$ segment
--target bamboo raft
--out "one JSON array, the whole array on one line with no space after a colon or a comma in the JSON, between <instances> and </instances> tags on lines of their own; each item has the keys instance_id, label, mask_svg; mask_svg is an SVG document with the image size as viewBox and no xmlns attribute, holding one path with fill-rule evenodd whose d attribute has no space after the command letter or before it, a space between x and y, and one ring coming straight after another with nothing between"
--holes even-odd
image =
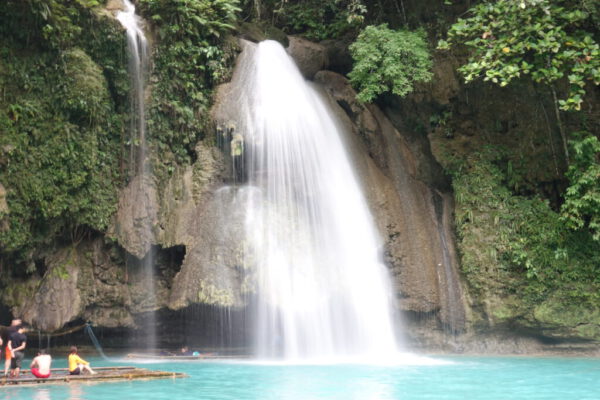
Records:
<instances>
[{"instance_id":1,"label":"bamboo raft","mask_svg":"<svg viewBox=\"0 0 600 400\"><path fill-rule=\"evenodd\" d=\"M57 384L80 383L111 381L146 380L152 379L181 378L188 376L182 373L161 371L156 371L130 366L118 366L116 367L97 367L93 369L98 373L94 375L89 374L75 375L70 375L67 368L63 368L51 369L51 376L48 378L38 378L32 375L29 370L22 370L19 378L12 378L4 377L0 378L0 386L10 385L29 386L33 386L43 384Z\"/></svg>"}]
</instances>

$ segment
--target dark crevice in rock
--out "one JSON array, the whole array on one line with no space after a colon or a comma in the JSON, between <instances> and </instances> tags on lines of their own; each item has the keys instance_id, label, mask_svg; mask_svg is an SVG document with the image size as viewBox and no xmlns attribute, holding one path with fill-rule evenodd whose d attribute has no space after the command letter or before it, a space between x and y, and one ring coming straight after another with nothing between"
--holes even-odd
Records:
<instances>
[{"instance_id":1,"label":"dark crevice in rock","mask_svg":"<svg viewBox=\"0 0 600 400\"><path fill-rule=\"evenodd\" d=\"M166 280L169 286L173 278L181 269L186 253L186 247L182 245L178 245L166 248L159 246L152 245L146 255L141 259L131 254L126 253L125 258L125 264L129 273L133 273L134 277L143 272L142 269L151 265L155 279Z\"/></svg>"},{"instance_id":2,"label":"dark crevice in rock","mask_svg":"<svg viewBox=\"0 0 600 400\"><path fill-rule=\"evenodd\" d=\"M45 262L45 260L46 259L42 258L34 261L36 271L40 278L42 278L45 274L48 268Z\"/></svg>"},{"instance_id":3,"label":"dark crevice in rock","mask_svg":"<svg viewBox=\"0 0 600 400\"><path fill-rule=\"evenodd\" d=\"M196 304L175 311L167 309L158 310L151 319L155 321L157 344L157 348L172 350L178 349L185 345L193 350L206 351L216 351L223 355L229 352L238 354L246 352L249 345L250 332L247 317L243 309ZM103 347L115 349L143 349L148 332L143 329L129 328L109 328L98 326L93 326L94 333ZM75 332L65 340L56 340L55 345L67 345L71 342L78 344L89 345L89 337L82 332ZM149 313L139 313L134 316L136 326L140 327L145 326L145 320L151 317Z\"/></svg>"},{"instance_id":4,"label":"dark crevice in rock","mask_svg":"<svg viewBox=\"0 0 600 400\"><path fill-rule=\"evenodd\" d=\"M440 295L442 303L441 317L445 332L453 335L458 334L464 331L466 320L464 307L462 299L462 292L458 274L458 266L452 263L457 261L453 254L453 249L452 244L448 240L450 229L446 226L451 218L447 214L450 212L446 204L447 200L438 192L432 189L431 193L436 219L437 229L440 241L441 258L441 262L438 266L438 271L440 290Z\"/></svg>"},{"instance_id":5,"label":"dark crevice in rock","mask_svg":"<svg viewBox=\"0 0 600 400\"><path fill-rule=\"evenodd\" d=\"M185 344L191 347L205 346L220 348L245 347L249 345L248 340L250 336L249 331L249 323L246 319L246 314L242 308L231 308L199 304L195 304L178 311L168 313L162 319L167 322L163 330L165 339L164 344L170 346L180 346ZM181 332L180 336L170 334L172 327L177 327L176 332Z\"/></svg>"},{"instance_id":6,"label":"dark crevice in rock","mask_svg":"<svg viewBox=\"0 0 600 400\"><path fill-rule=\"evenodd\" d=\"M356 118L355 117L355 115L353 111L352 110L351 106L346 100L342 99L338 99L337 102L337 103L344 111L347 115L349 117L352 119Z\"/></svg>"},{"instance_id":7,"label":"dark crevice in rock","mask_svg":"<svg viewBox=\"0 0 600 400\"><path fill-rule=\"evenodd\" d=\"M168 248L164 249L163 252L165 259L165 263L170 269L176 273L180 270L184 259L186 254L186 247L181 245L177 245L179 246L175 246Z\"/></svg>"},{"instance_id":8,"label":"dark crevice in rock","mask_svg":"<svg viewBox=\"0 0 600 400\"><path fill-rule=\"evenodd\" d=\"M384 96L384 100L381 103L381 107L384 111L384 113L407 141L417 159L417 168L418 174L416 177L428 185L445 193L452 192L450 177L444 171L442 167L435 158L432 153L431 147L425 128L419 129L419 124L410 116L419 114L406 109L412 108L400 99L394 96Z\"/></svg>"},{"instance_id":9,"label":"dark crevice in rock","mask_svg":"<svg viewBox=\"0 0 600 400\"><path fill-rule=\"evenodd\" d=\"M14 316L11 312L10 308L6 305L4 303L0 302L0 320L4 323L9 323L9 321L13 319ZM4 288L0 288L1 291Z\"/></svg>"}]
</instances>

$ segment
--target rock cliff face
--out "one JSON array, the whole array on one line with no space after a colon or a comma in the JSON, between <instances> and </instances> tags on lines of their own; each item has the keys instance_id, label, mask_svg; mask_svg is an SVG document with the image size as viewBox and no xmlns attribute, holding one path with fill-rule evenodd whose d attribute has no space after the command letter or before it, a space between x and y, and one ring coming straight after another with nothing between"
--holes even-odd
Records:
<instances>
[{"instance_id":1,"label":"rock cliff face","mask_svg":"<svg viewBox=\"0 0 600 400\"><path fill-rule=\"evenodd\" d=\"M387 118L375 105L367 107L355 101L355 93L345 78L337 73L326 71L315 72L327 65L326 49L314 43L309 45L301 40L290 38L289 52L305 77L314 77L314 82L323 87L323 92L347 133L346 141L353 155L354 163L385 243L385 260L394 278L394 283L397 293L397 306L399 310L417 313L434 314L441 326L460 333L465 327L465 303L458 275L456 257L451 234L451 197L448 192L449 185L441 175L440 167L430 167L435 161L415 152ZM228 88L225 84L219 91L213 115L218 125L226 127L230 121L235 119L235 99L228 98ZM423 169L433 170L437 168L437 176L424 179Z\"/></svg>"},{"instance_id":2,"label":"rock cliff face","mask_svg":"<svg viewBox=\"0 0 600 400\"><path fill-rule=\"evenodd\" d=\"M97 325L109 327L134 327L132 313L136 312L131 301L130 291L135 292L135 282L131 288L127 280L126 271L122 266L121 256L103 244L100 238L79 245L60 249L46 259L47 270L42 278L36 278L13 287L5 296L13 306L13 314L21 316L26 322L43 331L51 331L56 330L71 322L78 320L94 321Z\"/></svg>"},{"instance_id":3,"label":"rock cliff face","mask_svg":"<svg viewBox=\"0 0 600 400\"><path fill-rule=\"evenodd\" d=\"M458 332L465 328L465 302L458 275L456 253L454 249L451 225L452 197L444 191L449 186L423 179L423 164L435 163L412 150L406 140L377 106L363 106L355 100L355 93L345 78L333 72L321 71L314 77L336 103L341 120L352 135L348 139L354 154L356 167L364 183L364 188L385 243L385 260L392 274L397 292L397 306L400 310L426 314L433 313L445 328Z\"/></svg>"},{"instance_id":4,"label":"rock cliff face","mask_svg":"<svg viewBox=\"0 0 600 400\"><path fill-rule=\"evenodd\" d=\"M165 249L178 247L185 249L185 256L171 280L165 283L171 289L158 298L157 308L165 307L178 309L194 303L212 304L226 307L242 305L240 286L241 278L234 266L239 264L236 259L241 243L239 236L240 221L236 221L236 210L229 208L231 193L222 187L228 169L222 151L201 141L196 147L197 163L176 171L160 190L154 190L151 185L147 185L143 194L131 187L138 184L135 179L122 193L119 210L114 226L115 235L121 245L131 254L139 258L144 257L153 245ZM138 210L140 196L147 196L148 210ZM150 236L143 228L149 224L154 228Z\"/></svg>"},{"instance_id":5,"label":"rock cliff face","mask_svg":"<svg viewBox=\"0 0 600 400\"><path fill-rule=\"evenodd\" d=\"M79 246L60 249L47 259L47 270L43 277L14 292L11 302L16 313L43 330L55 330L77 319L92 319L95 324L107 327L134 326L137 313L148 311L135 279L141 267L140 261L152 251L157 253L157 308L177 310L195 304L244 308L248 289L242 260L243 242L243 213L234 206L235 191L228 189L227 182L234 178L232 153L200 141L196 147L197 161L192 165L176 170L161 188L154 180L134 178L121 192L118 211L108 235L117 242L105 245L100 239L82 242ZM437 327L459 332L465 329L465 302L458 274L450 220L452 206L447 184L430 157L417 153L379 108L356 103L354 91L343 76L323 69L327 64L327 50L319 45L291 37L289 51L305 75L319 84L349 136L345 137L385 245L383 250L396 290L396 305L399 311L433 316ZM235 112L225 84L218 91L213 116L221 130L229 129L230 114ZM169 261L169 254L179 254L177 262Z\"/></svg>"},{"instance_id":6,"label":"rock cliff face","mask_svg":"<svg viewBox=\"0 0 600 400\"><path fill-rule=\"evenodd\" d=\"M14 313L43 331L51 331L79 321L90 320L97 326L135 328L144 312L157 311L176 321L188 309L200 306L235 310L242 316L252 293L244 258L244 212L236 207L237 192L229 187L236 179L237 148L227 146L223 139L234 131L235 102L228 97L228 84L218 87L212 114L216 131L195 146L196 160L192 165L180 166L164 181L134 178L121 190L118 211L105 237L86 238L77 244L57 247L43 258L44 264L35 277L10 287L1 297ZM434 84L421 88L406 101L389 100L378 106L357 103L354 91L345 77L327 69L331 55L342 51L332 42L324 46L289 37L289 51L305 77L318 85L347 134L345 140L384 243L382 254L393 280L395 303L405 334L413 345L428 348L478 351L521 352L545 350L538 340L519 338L510 330L520 306L489 291L473 300L461 280L453 227L453 196L450 183L435 158L442 152L448 138L430 132L429 138L408 121L411 115L439 112L459 100L458 112L467 116L474 111L463 104L464 91L459 84L453 59L436 60ZM597 316L590 312L587 325L566 329L563 321L556 323L554 316L569 310L556 309L549 303L539 307L534 315L518 328L540 335L563 337L577 336L577 329L592 329ZM151 252L155 257L157 304L146 304L140 281L142 262ZM466 121L454 146L468 146L475 126ZM0 184L0 213L5 206L4 189Z\"/></svg>"}]
</instances>

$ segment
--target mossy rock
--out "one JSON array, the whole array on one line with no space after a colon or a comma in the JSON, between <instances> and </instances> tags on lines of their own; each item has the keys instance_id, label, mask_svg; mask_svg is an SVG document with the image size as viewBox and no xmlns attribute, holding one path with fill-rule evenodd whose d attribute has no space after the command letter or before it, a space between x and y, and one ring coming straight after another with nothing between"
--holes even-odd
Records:
<instances>
[{"instance_id":1,"label":"mossy rock","mask_svg":"<svg viewBox=\"0 0 600 400\"><path fill-rule=\"evenodd\" d=\"M490 306L490 310L493 317L496 323L507 323L515 319L520 317L523 313L523 304L519 300L519 299L513 296L510 296L499 301Z\"/></svg>"},{"instance_id":2,"label":"mossy rock","mask_svg":"<svg viewBox=\"0 0 600 400\"><path fill-rule=\"evenodd\" d=\"M66 76L69 84L66 88L66 97L63 99L65 107L73 117L86 121L99 121L106 118L110 109L110 98L107 83L100 67L81 49L75 48L67 52L66 57Z\"/></svg>"},{"instance_id":3,"label":"mossy rock","mask_svg":"<svg viewBox=\"0 0 600 400\"><path fill-rule=\"evenodd\" d=\"M29 298L33 297L40 283L40 279L36 277L31 279L22 281L12 281L10 285L3 289L3 292L1 297L2 303L13 309L23 306Z\"/></svg>"},{"instance_id":4,"label":"mossy rock","mask_svg":"<svg viewBox=\"0 0 600 400\"><path fill-rule=\"evenodd\" d=\"M197 299L199 303L214 305L225 307L231 307L235 305L234 294L229 290L217 287L209 283L202 280L199 286L198 297Z\"/></svg>"},{"instance_id":5,"label":"mossy rock","mask_svg":"<svg viewBox=\"0 0 600 400\"><path fill-rule=\"evenodd\" d=\"M586 303L577 303L570 301L566 302L564 297L557 293L534 308L533 315L537 323L545 327L545 331L551 336L562 337L576 337L581 339L596 340L600 340L600 309L597 305Z\"/></svg>"}]
</instances>

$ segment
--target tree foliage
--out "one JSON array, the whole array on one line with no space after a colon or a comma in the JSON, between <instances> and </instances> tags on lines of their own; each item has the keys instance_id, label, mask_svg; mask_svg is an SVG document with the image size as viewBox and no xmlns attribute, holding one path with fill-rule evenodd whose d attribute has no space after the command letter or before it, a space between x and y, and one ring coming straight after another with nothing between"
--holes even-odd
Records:
<instances>
[{"instance_id":1,"label":"tree foliage","mask_svg":"<svg viewBox=\"0 0 600 400\"><path fill-rule=\"evenodd\" d=\"M377 26L367 26L359 35L357 39L350 47L350 51L354 60L354 65L352 70L348 75L352 84L358 91L357 98L363 102L370 102L382 93L390 92L399 96L403 96L413 91L415 82L428 82L432 76L431 69L432 63L423 31L392 30L385 24Z\"/></svg>"},{"instance_id":2,"label":"tree foliage","mask_svg":"<svg viewBox=\"0 0 600 400\"><path fill-rule=\"evenodd\" d=\"M480 78L504 86L520 76L529 75L536 82L551 85L566 77L570 86L567 95L558 102L563 110L579 110L585 94L587 83L600 84L600 51L594 33L597 29L598 3L588 1L554 0L487 0L469 9L469 17L460 19L449 29L447 41L440 41L438 48L446 49L452 46L465 44L471 51L468 61L460 69L467 82Z\"/></svg>"},{"instance_id":3,"label":"tree foliage","mask_svg":"<svg viewBox=\"0 0 600 400\"><path fill-rule=\"evenodd\" d=\"M84 20L90 16L90 10L100 5L100 0L6 0L0 9L0 19L4 22L0 30L21 42L30 45L54 49L65 49L80 39L80 35L84 30Z\"/></svg>"},{"instance_id":4,"label":"tree foliage","mask_svg":"<svg viewBox=\"0 0 600 400\"><path fill-rule=\"evenodd\" d=\"M575 230L589 229L594 239L600 243L600 142L597 137L587 134L580 134L578 139L572 140L573 158L567 174L570 184L565 194L565 201L561 209L563 220L569 227Z\"/></svg>"},{"instance_id":5,"label":"tree foliage","mask_svg":"<svg viewBox=\"0 0 600 400\"><path fill-rule=\"evenodd\" d=\"M320 40L336 38L360 26L367 11L366 7L361 0L306 0L293 2L283 1L267 1L262 3L261 7L270 9L273 16L273 21L285 31L291 34L300 34L310 40Z\"/></svg>"}]
</instances>

